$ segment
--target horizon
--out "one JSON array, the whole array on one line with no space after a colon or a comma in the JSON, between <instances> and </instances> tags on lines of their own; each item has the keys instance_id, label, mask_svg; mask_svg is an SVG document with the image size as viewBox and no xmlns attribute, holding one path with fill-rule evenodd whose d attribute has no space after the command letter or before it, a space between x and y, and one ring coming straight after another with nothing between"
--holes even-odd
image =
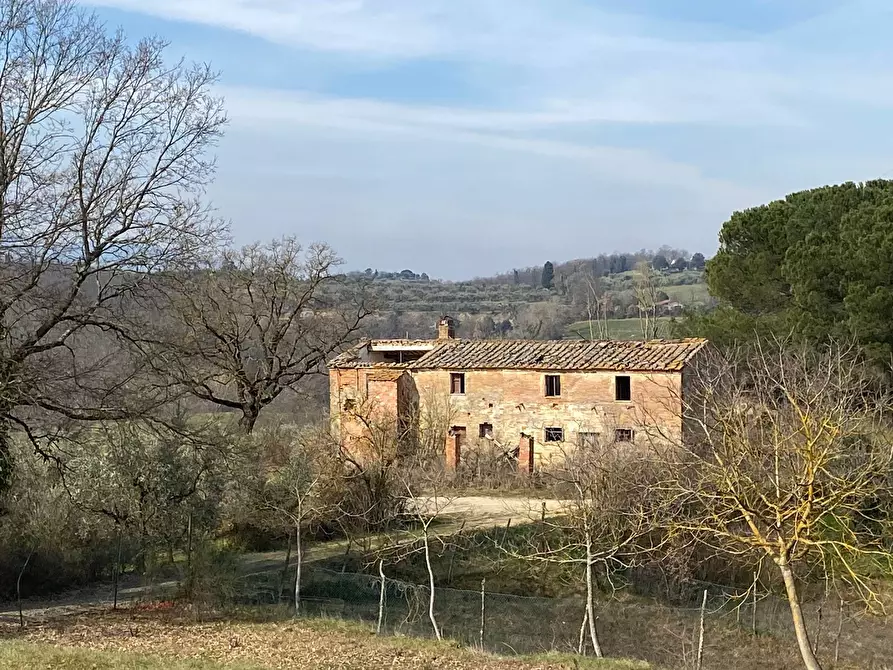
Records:
<instances>
[{"instance_id":1,"label":"horizon","mask_svg":"<svg viewBox=\"0 0 893 670\"><path fill-rule=\"evenodd\" d=\"M217 92L225 98L230 124L217 152L219 171L208 197L239 244L291 234L305 242L326 241L345 261L344 267L415 267L452 282L554 259L593 256L615 249L653 247L658 241L710 255L717 249L719 228L733 212L826 184L881 178L893 173L893 139L883 130L893 102L889 92L893 8L880 0L745 0L732 6L701 0L670 8L658 0L417 0L413 3L385 0L79 0L111 27L122 27L131 40L155 34L170 42L168 58L207 62L222 73Z\"/></svg>"},{"instance_id":2,"label":"horizon","mask_svg":"<svg viewBox=\"0 0 893 670\"><path fill-rule=\"evenodd\" d=\"M492 279L497 276L508 275L515 271L523 271L541 268L546 262L551 262L555 267L592 260L601 256L640 256L651 257L671 251L684 252L685 260L689 260L691 256L699 251L673 248L668 245L662 245L656 249L640 249L636 251L624 251L616 250L609 252L601 252L591 256L585 256L566 259L547 259L540 263L518 265L505 269L495 269L487 274L481 274L469 277L450 279L434 275L423 268L402 267L398 269L367 266L361 269L357 267L352 268L344 266L340 274L344 275L357 274L364 274L368 269L378 273L397 274L404 271L410 271L417 275L427 274L429 281L448 283L461 283ZM677 257L670 254L667 259L671 261ZM704 253L705 259L709 260L711 256Z\"/></svg>"}]
</instances>

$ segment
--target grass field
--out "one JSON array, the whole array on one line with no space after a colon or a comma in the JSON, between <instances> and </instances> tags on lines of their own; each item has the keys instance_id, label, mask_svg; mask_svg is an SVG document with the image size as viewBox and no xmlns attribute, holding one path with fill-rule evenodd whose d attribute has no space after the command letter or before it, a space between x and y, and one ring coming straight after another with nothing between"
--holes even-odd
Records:
<instances>
[{"instance_id":1,"label":"grass field","mask_svg":"<svg viewBox=\"0 0 893 670\"><path fill-rule=\"evenodd\" d=\"M697 283L697 284L681 285L674 285L662 286L659 290L665 292L670 299L681 303L686 306L702 305L708 303L711 297L706 283Z\"/></svg>"},{"instance_id":2,"label":"grass field","mask_svg":"<svg viewBox=\"0 0 893 670\"><path fill-rule=\"evenodd\" d=\"M641 320L634 318L629 319L611 319L607 320L610 339L629 340L642 339ZM571 324L567 329L567 337L572 338L590 339L590 321L581 321ZM658 337L667 337L668 325L671 321L670 317L660 317L658 327ZM597 332L597 327L594 323L592 332Z\"/></svg>"},{"instance_id":3,"label":"grass field","mask_svg":"<svg viewBox=\"0 0 893 670\"><path fill-rule=\"evenodd\" d=\"M404 637L377 637L368 626L331 619L305 619L269 622L219 621L200 623L185 617L123 611L117 614L91 614L26 628L22 638L0 640L0 670L47 670L59 668L70 670L292 670L392 668L463 670L569 670L573 668L597 670L647 670L650 666L640 662L586 659L553 654L506 658L459 647L456 643ZM7 636L18 629L4 630Z\"/></svg>"}]
</instances>

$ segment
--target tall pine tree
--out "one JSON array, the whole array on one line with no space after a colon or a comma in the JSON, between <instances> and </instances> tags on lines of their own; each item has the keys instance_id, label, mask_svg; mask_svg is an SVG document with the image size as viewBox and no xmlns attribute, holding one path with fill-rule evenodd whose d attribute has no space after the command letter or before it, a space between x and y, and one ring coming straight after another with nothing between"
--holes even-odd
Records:
<instances>
[{"instance_id":1,"label":"tall pine tree","mask_svg":"<svg viewBox=\"0 0 893 670\"><path fill-rule=\"evenodd\" d=\"M543 267L541 282L543 288L552 289L553 285L554 273L554 268L552 262L547 261Z\"/></svg>"}]
</instances>

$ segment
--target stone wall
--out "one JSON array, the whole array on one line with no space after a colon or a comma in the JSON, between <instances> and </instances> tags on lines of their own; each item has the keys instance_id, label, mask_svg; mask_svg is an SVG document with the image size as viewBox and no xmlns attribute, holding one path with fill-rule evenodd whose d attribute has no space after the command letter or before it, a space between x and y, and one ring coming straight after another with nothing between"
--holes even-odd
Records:
<instances>
[{"instance_id":1,"label":"stone wall","mask_svg":"<svg viewBox=\"0 0 893 670\"><path fill-rule=\"evenodd\" d=\"M447 413L443 419L449 426L464 427L467 435L463 452L468 453L477 448L508 451L518 447L521 435L532 436L535 467L547 467L552 459L560 458L564 449L577 444L580 433L598 434L598 441L613 441L617 429L634 431L633 446L677 442L682 438L681 401L682 373L618 373L630 377L630 401L615 401L615 379L617 372L549 372L518 370L465 370L465 394L450 394L450 370L395 371L395 370L360 369L330 370L330 407L333 431L345 443L362 441L365 427L356 417L356 413L396 421L394 432L403 438L407 427L425 426L426 417ZM560 397L545 397L545 378L547 374L560 374ZM546 428L560 428L563 432L563 442L546 441ZM480 437L481 424L492 424L492 439Z\"/></svg>"}]
</instances>

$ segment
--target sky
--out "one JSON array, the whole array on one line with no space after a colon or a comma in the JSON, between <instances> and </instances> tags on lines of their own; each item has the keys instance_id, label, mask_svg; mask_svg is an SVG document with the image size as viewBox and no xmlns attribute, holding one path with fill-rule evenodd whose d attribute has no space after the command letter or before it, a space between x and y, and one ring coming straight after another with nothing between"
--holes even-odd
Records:
<instances>
[{"instance_id":1,"label":"sky","mask_svg":"<svg viewBox=\"0 0 893 670\"><path fill-rule=\"evenodd\" d=\"M874 0L82 0L113 28L122 27L131 38L157 34L170 42L169 57L210 63L221 73L217 93L225 98L230 123L218 149L218 175L208 195L240 244L291 234L306 242L327 242L343 257L346 269L412 270L447 279L464 279L541 263L667 245L712 254L720 228L733 212L818 185L893 176L893 1Z\"/></svg>"}]
</instances>

